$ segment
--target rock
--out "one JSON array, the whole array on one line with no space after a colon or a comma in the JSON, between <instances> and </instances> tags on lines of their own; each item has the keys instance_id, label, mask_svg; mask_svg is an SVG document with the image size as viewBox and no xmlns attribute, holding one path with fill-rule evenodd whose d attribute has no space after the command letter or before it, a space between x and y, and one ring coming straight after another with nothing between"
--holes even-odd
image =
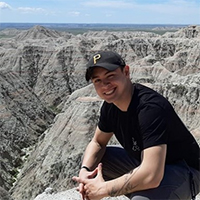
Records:
<instances>
[{"instance_id":1,"label":"rock","mask_svg":"<svg viewBox=\"0 0 200 200\"><path fill-rule=\"evenodd\" d=\"M13 200L9 193L4 189L1 187L0 188L0 200Z\"/></svg>"},{"instance_id":2,"label":"rock","mask_svg":"<svg viewBox=\"0 0 200 200\"><path fill-rule=\"evenodd\" d=\"M67 200L65 199L70 200L78 200L80 199L80 195L76 190L75 188L62 192L56 193L57 194L47 195L43 193L37 196L34 200ZM104 198L101 200L127 200L129 199L125 196L120 196L118 197L112 197ZM200 200L200 194L196 196L196 200Z\"/></svg>"},{"instance_id":3,"label":"rock","mask_svg":"<svg viewBox=\"0 0 200 200\"><path fill-rule=\"evenodd\" d=\"M57 193L49 195L48 195L44 193L41 194L37 196L34 200L67 200L65 199L70 200L78 200L80 199L80 195L76 190L75 188L62 192ZM124 196L120 196L118 197L112 197L104 198L101 200L128 200L128 198Z\"/></svg>"},{"instance_id":4,"label":"rock","mask_svg":"<svg viewBox=\"0 0 200 200\"><path fill-rule=\"evenodd\" d=\"M20 173L19 178L11 191L14 198L16 199L30 199L36 195L47 187L58 188L62 190L68 189L74 187L74 183L70 178L79 172L82 154L87 144L91 139L98 119L99 108L102 102L96 95L91 84L88 87L75 91L69 98L64 107L62 112L56 116L52 127L45 131L44 135L44 139L39 142L29 159Z\"/></svg>"},{"instance_id":5,"label":"rock","mask_svg":"<svg viewBox=\"0 0 200 200\"><path fill-rule=\"evenodd\" d=\"M13 37L21 33L21 31L14 28L7 28L5 29L0 31L0 35L1 35L5 37Z\"/></svg>"},{"instance_id":6,"label":"rock","mask_svg":"<svg viewBox=\"0 0 200 200\"><path fill-rule=\"evenodd\" d=\"M52 194L54 190L52 189L54 188L49 187L47 188L46 188L44 192L46 193L44 194Z\"/></svg>"},{"instance_id":7,"label":"rock","mask_svg":"<svg viewBox=\"0 0 200 200\"><path fill-rule=\"evenodd\" d=\"M54 30L50 30L43 27L44 26L39 26L37 25L32 28L28 30L22 32L17 35L16 38L18 40L24 40L29 39L27 40L34 39L40 39L53 38L57 38L61 37L60 33Z\"/></svg>"},{"instance_id":8,"label":"rock","mask_svg":"<svg viewBox=\"0 0 200 200\"><path fill-rule=\"evenodd\" d=\"M24 162L27 158L33 145L37 143L39 138L45 130L49 127L53 120L54 114L51 110L44 106L42 102L38 98L31 89L19 76L12 72L0 70L0 75L0 131L1 135L0 146L1 166L0 171L0 181L4 188L8 190L12 184L16 181L18 171L22 166Z\"/></svg>"},{"instance_id":9,"label":"rock","mask_svg":"<svg viewBox=\"0 0 200 200\"><path fill-rule=\"evenodd\" d=\"M191 26L184 28L183 28L178 31L174 33L165 33L164 36L165 38L165 36L169 38L169 37L176 38L190 38L188 39L195 38L200 38L200 27L196 25L191 25Z\"/></svg>"}]
</instances>

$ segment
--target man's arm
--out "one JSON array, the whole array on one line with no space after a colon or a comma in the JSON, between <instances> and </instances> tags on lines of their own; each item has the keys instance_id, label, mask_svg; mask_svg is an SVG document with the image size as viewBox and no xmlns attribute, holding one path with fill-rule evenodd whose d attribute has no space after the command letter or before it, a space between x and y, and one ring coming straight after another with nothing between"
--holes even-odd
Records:
<instances>
[{"instance_id":1,"label":"man's arm","mask_svg":"<svg viewBox=\"0 0 200 200\"><path fill-rule=\"evenodd\" d=\"M129 173L122 176L116 179L107 182L106 187L107 187L108 195L111 196L116 196L131 193L135 191L139 191L158 187L162 179L164 174L164 170L166 154L166 145L158 145L160 146L156 146L148 148L143 151L143 157L141 165Z\"/></svg>"},{"instance_id":2,"label":"man's arm","mask_svg":"<svg viewBox=\"0 0 200 200\"><path fill-rule=\"evenodd\" d=\"M85 151L84 156L82 163L82 166L86 166L87 167L91 170L93 170L98 164L102 158L105 152L106 146L108 142L112 136L114 134L110 133L108 133L102 132L97 126L94 136L91 141L88 145Z\"/></svg>"},{"instance_id":3,"label":"man's arm","mask_svg":"<svg viewBox=\"0 0 200 200\"><path fill-rule=\"evenodd\" d=\"M82 200L84 200L86 196L84 188L84 183L81 181L79 180L87 180L93 178L96 174L96 172L95 171L91 172L88 172L87 169L87 167L90 171L95 169L98 163L99 163L103 156L105 152L106 146L111 137L112 137L113 133L108 133L102 132L97 126L94 136L91 141L88 145L85 151L84 156L82 163L82 166L85 166L86 168L81 168L80 172L79 173L79 177L73 177L72 179L75 181L79 182L79 187L78 189L82 197Z\"/></svg>"},{"instance_id":4,"label":"man's arm","mask_svg":"<svg viewBox=\"0 0 200 200\"><path fill-rule=\"evenodd\" d=\"M100 199L104 197L111 196L117 196L126 194L134 192L158 187L162 179L164 174L164 170L166 154L166 144L160 145L148 148L143 151L143 156L141 165L129 173L122 176L116 179L111 180L106 182L103 179L101 165L98 166L97 171L97 176L93 179L79 179L84 185L85 195L91 199Z\"/></svg>"}]
</instances>

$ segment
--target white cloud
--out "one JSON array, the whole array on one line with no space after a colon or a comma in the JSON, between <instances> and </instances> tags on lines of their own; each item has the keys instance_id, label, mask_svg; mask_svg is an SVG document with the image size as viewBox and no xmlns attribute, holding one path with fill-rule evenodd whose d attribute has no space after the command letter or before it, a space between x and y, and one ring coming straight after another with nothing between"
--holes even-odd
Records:
<instances>
[{"instance_id":1,"label":"white cloud","mask_svg":"<svg viewBox=\"0 0 200 200\"><path fill-rule=\"evenodd\" d=\"M104 16L108 17L112 17L112 14L107 14Z\"/></svg>"},{"instance_id":2,"label":"white cloud","mask_svg":"<svg viewBox=\"0 0 200 200\"><path fill-rule=\"evenodd\" d=\"M76 11L72 11L72 12L67 13L72 16L76 17L80 16L80 12Z\"/></svg>"},{"instance_id":3,"label":"white cloud","mask_svg":"<svg viewBox=\"0 0 200 200\"><path fill-rule=\"evenodd\" d=\"M124 1L108 1L102 0L104 1L89 1L82 3L84 6L94 7L96 7L94 8L99 7L114 8L129 8L134 6L134 4L133 3L129 3Z\"/></svg>"},{"instance_id":4,"label":"white cloud","mask_svg":"<svg viewBox=\"0 0 200 200\"><path fill-rule=\"evenodd\" d=\"M37 12L42 13L47 12L45 10L41 8L27 7L18 7L18 9L16 9L24 13L39 13Z\"/></svg>"},{"instance_id":5,"label":"white cloud","mask_svg":"<svg viewBox=\"0 0 200 200\"><path fill-rule=\"evenodd\" d=\"M11 6L8 4L4 2L0 2L0 9L11 9Z\"/></svg>"}]
</instances>

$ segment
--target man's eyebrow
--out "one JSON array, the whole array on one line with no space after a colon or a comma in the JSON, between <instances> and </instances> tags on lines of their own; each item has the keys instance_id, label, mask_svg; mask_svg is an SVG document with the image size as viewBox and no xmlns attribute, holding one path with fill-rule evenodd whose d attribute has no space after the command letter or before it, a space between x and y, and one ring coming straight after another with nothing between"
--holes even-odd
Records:
<instances>
[{"instance_id":1,"label":"man's eyebrow","mask_svg":"<svg viewBox=\"0 0 200 200\"><path fill-rule=\"evenodd\" d=\"M115 71L108 71L103 75L106 75L113 72ZM90 77L92 78L92 79L100 77L97 75L95 76Z\"/></svg>"},{"instance_id":2,"label":"man's eyebrow","mask_svg":"<svg viewBox=\"0 0 200 200\"><path fill-rule=\"evenodd\" d=\"M92 76L91 79L99 78L98 77L98 76Z\"/></svg>"}]
</instances>

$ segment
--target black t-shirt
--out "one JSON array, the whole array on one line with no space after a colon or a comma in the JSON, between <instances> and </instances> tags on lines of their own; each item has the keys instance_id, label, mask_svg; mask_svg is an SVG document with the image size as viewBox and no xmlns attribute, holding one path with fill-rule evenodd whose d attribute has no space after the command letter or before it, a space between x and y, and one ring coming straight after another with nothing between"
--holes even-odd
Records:
<instances>
[{"instance_id":1,"label":"black t-shirt","mask_svg":"<svg viewBox=\"0 0 200 200\"><path fill-rule=\"evenodd\" d=\"M140 84L133 84L134 90L133 96L127 111L123 112L114 105L115 104L104 102L101 109L101 113L98 126L103 132L113 132L118 140L125 150L141 162L141 151L147 148L158 145L165 144L167 145L166 163L168 164L177 162L184 159L188 164L190 166L199 170L199 154L200 150L198 145L191 133L188 130L180 119L167 99L153 90Z\"/></svg>"}]
</instances>

